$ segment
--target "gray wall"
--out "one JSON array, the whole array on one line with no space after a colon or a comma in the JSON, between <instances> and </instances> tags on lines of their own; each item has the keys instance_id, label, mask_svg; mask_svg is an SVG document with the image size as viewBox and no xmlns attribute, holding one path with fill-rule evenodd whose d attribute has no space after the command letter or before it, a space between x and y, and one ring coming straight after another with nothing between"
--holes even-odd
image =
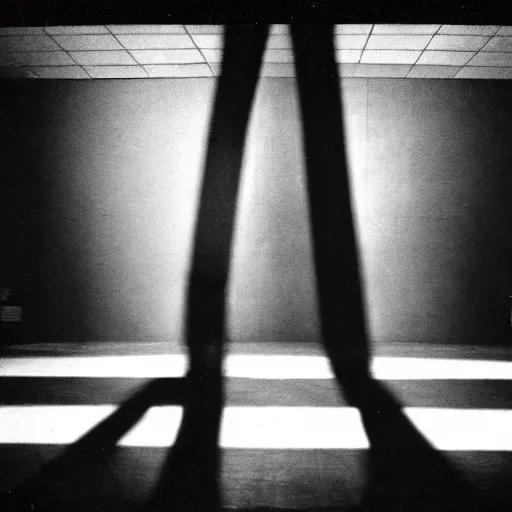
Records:
<instances>
[{"instance_id":1,"label":"gray wall","mask_svg":"<svg viewBox=\"0 0 512 512\"><path fill-rule=\"evenodd\" d=\"M11 229L2 263L4 275L14 275L27 289L26 337L35 340L120 340L181 339L183 296L214 86L210 79L173 79L165 80L37 81L2 90L2 109L9 128L3 132L10 178L18 198L10 221L3 220ZM428 80L345 79L342 86L353 191L367 299L367 313L373 341L499 343L509 337L510 254L510 188L512 88L509 82ZM262 79L254 108L246 151L230 289L230 337L234 340L317 341L318 327L298 105L294 79ZM11 228L27 224L25 231Z\"/></svg>"}]
</instances>

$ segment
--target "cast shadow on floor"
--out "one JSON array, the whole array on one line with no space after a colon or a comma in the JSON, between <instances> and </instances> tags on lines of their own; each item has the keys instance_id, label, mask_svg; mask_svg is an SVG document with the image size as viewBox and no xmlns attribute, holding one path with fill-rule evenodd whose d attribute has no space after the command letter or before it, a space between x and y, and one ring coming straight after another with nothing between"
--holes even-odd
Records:
<instances>
[{"instance_id":1,"label":"cast shadow on floor","mask_svg":"<svg viewBox=\"0 0 512 512\"><path fill-rule=\"evenodd\" d=\"M153 380L125 402L110 416L42 468L35 476L3 497L2 511L47 512L64 510L105 512L116 510L133 512L194 511L216 512L222 510L220 453L218 442L223 401L221 378L189 376L185 378ZM399 404L382 384L372 379L345 383L347 398L359 408L370 443L365 489L361 503L349 509L331 507L313 508L308 510L341 511L408 512L491 511L504 510L483 497L480 491L471 486L440 452L432 448L416 430L402 412ZM150 498L143 503L127 498L114 478L108 483L105 469L119 439L133 427L150 407L157 405L174 405L186 403L182 421L176 441L169 451L158 481ZM252 508L253 512L272 509Z\"/></svg>"}]
</instances>

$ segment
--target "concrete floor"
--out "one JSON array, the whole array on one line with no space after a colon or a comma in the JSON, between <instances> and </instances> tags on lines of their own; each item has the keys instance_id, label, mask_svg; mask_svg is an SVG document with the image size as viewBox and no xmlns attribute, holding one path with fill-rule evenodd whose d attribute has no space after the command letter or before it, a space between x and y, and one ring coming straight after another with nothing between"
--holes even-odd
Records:
<instances>
[{"instance_id":1,"label":"concrete floor","mask_svg":"<svg viewBox=\"0 0 512 512\"><path fill-rule=\"evenodd\" d=\"M0 362L0 411L4 424L0 432L0 490L4 495L7 510L20 489L30 502L27 510L93 510L144 510L162 474L170 443L158 443L160 423L143 420L138 437L142 442L118 442L124 434L98 437L109 446L96 452L72 443L111 415L107 407L126 402L160 374L162 370L149 367L144 357L179 355L179 350L162 343L120 344L60 344L13 346L4 349ZM317 378L285 377L289 363L279 378L231 376L225 382L225 405L235 411L247 411L246 407L256 408L256 428L246 418L228 429L221 443L221 481L222 507L234 509L273 509L358 510L370 477L371 454L364 442L364 433L357 419L350 419L334 432L334 445L319 414L349 411L348 404L333 379L319 371ZM439 411L450 411L454 414L435 428L423 420L415 423L431 444L443 445L442 454L482 498L487 510L509 510L512 506L512 451L506 428L512 403L512 371L509 365L485 375L475 366L476 377L448 378L451 370L446 370L443 379L431 374L393 377L393 368L381 380L405 408L432 417ZM397 357L411 365L419 359L436 363L444 361L512 362L512 351L501 348L445 347L400 344L376 347L374 356L388 362ZM260 355L322 357L321 347L307 344L265 345L231 345L229 354L253 357ZM261 431L266 420L275 427L276 417L287 425L280 437L264 436ZM181 381L179 368L169 387L172 403L179 404ZM80 419L87 406L93 412L107 406L101 417ZM468 502L455 508L438 506L440 510L481 510ZM104 370L100 361L113 356L130 356L125 363L110 359ZM140 365L140 371L130 377L129 360ZM415 510L388 503L388 507L374 510ZM390 474L401 459L391 456L389 462ZM458 414L470 411L469 421L460 420ZM138 423L143 414L142 409L127 428ZM385 491L391 496L400 490L391 485ZM421 507L418 502L418 510L434 510L438 508ZM81 366L73 366L72 361L82 361ZM425 461L425 476L430 468ZM79 409L62 409L63 405ZM304 416L293 416L297 410Z\"/></svg>"}]
</instances>

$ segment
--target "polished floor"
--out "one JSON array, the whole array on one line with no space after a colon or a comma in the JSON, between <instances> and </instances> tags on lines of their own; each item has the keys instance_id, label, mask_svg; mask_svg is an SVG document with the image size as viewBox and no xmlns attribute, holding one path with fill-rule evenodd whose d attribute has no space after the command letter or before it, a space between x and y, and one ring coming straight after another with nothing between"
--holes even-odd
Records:
<instances>
[{"instance_id":1,"label":"polished floor","mask_svg":"<svg viewBox=\"0 0 512 512\"><path fill-rule=\"evenodd\" d=\"M2 350L0 365L0 490L8 497L56 462L63 460L60 471L44 481L45 492L57 503L83 510L139 510L145 505L160 477L168 451L175 441L182 415L180 390L188 361L180 349L164 343L148 343L86 344L69 343L14 346ZM321 347L311 344L232 345L224 365L226 401L220 431L222 504L225 508L254 509L265 507L276 509L353 510L360 504L367 481L370 443L359 410L350 406L339 391ZM396 344L376 347L372 364L373 375L391 391L403 407L403 413L433 448L438 449L485 498L490 510L509 510L512 506L512 366L512 351L503 348L459 347ZM87 433L104 424L154 379L167 379L168 400L144 407L108 441L115 446L101 457L90 457L86 449L65 458ZM390 458L389 468L397 462Z\"/></svg>"}]
</instances>

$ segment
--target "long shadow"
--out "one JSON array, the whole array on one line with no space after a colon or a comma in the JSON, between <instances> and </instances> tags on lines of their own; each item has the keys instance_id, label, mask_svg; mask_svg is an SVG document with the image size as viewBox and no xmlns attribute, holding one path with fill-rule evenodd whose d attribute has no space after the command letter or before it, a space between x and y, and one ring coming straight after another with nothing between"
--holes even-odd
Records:
<instances>
[{"instance_id":1,"label":"long shadow","mask_svg":"<svg viewBox=\"0 0 512 512\"><path fill-rule=\"evenodd\" d=\"M93 483L86 471L96 468L106 469L104 464L115 449L117 443L142 417L149 408L155 405L173 405L186 403L187 384L184 378L163 378L154 380L142 388L119 406L115 413L106 418L76 442L67 447L61 454L43 466L36 474L21 485L2 496L0 500L2 510L23 511L44 511L69 510L90 510L89 497L94 494ZM66 497L55 490L66 489Z\"/></svg>"},{"instance_id":2,"label":"long shadow","mask_svg":"<svg viewBox=\"0 0 512 512\"><path fill-rule=\"evenodd\" d=\"M186 341L190 359L190 376L193 389L197 392L185 411L175 450L170 453L148 510L216 511L222 506L219 488L220 456L218 445L222 408L224 403L222 373L223 344L226 312L226 288L228 283L236 205L242 164L245 137L268 31L268 26L226 26L224 54L211 121L206 160L192 252L192 258L187 293Z\"/></svg>"},{"instance_id":3,"label":"long shadow","mask_svg":"<svg viewBox=\"0 0 512 512\"><path fill-rule=\"evenodd\" d=\"M384 386L372 378L369 371L370 349L365 323L365 313L351 200L349 177L345 147L340 83L333 40L333 26L307 25L292 25L292 32L303 124L311 224L313 236L315 267L320 308L323 341L339 386L351 404L359 409L370 442L369 477L361 506L362 510L416 511L421 510L481 510L484 503L475 501L476 497L471 487L442 454L431 447L402 412L400 404Z\"/></svg>"},{"instance_id":4,"label":"long shadow","mask_svg":"<svg viewBox=\"0 0 512 512\"><path fill-rule=\"evenodd\" d=\"M57 481L65 480L88 460L106 459L119 440L143 415L153 404L184 403L184 413L176 442L169 452L161 478L150 501L144 507L148 510L191 510L211 511L220 509L218 440L223 399L221 371L225 313L225 291L228 278L235 206L242 160L244 139L268 29L262 27L229 27L222 71L213 115L204 180L195 237L187 298L187 343L190 359L189 370L185 379L160 379L147 385L126 402L112 415L71 446L59 457L43 467L38 474L3 499L5 510L55 510L64 508L70 504L52 492ZM87 510L88 503L73 503L74 508L82 506Z\"/></svg>"},{"instance_id":5,"label":"long shadow","mask_svg":"<svg viewBox=\"0 0 512 512\"><path fill-rule=\"evenodd\" d=\"M333 25L292 25L292 32L303 122L310 212L323 341L338 383L349 401L360 410L371 445L368 484L361 506L362 510L482 510L483 503L476 504L473 490L442 454L433 449L402 413L400 405L384 387L371 378L369 369L370 349L367 335L344 140L340 85L333 42ZM187 304L187 341L196 396L195 404L186 411L177 448L170 455L153 500L147 507L152 510L218 510L221 505L218 477L220 471L218 437L223 401L221 370L223 351L226 285L228 281L235 211L246 131L269 27L261 26L227 26L222 70L217 89L195 235Z\"/></svg>"}]
</instances>

